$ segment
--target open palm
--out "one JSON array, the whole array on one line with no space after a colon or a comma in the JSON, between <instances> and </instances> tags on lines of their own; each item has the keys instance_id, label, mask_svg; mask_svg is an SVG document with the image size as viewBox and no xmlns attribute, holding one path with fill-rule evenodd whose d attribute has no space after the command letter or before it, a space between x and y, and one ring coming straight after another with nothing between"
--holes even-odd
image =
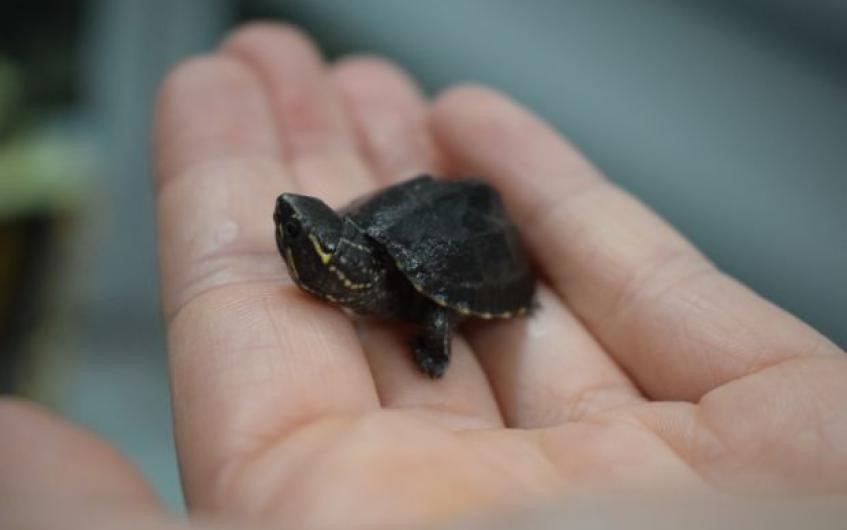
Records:
<instances>
[{"instance_id":1,"label":"open palm","mask_svg":"<svg viewBox=\"0 0 847 530\"><path fill-rule=\"evenodd\" d=\"M812 329L724 275L643 204L605 180L549 127L504 97L480 87L459 87L428 103L398 69L376 58L351 58L328 68L305 37L287 27L255 25L237 31L216 54L182 64L163 85L157 121L157 180L164 310L168 328L177 444L187 502L197 512L287 523L292 526L389 527L509 508L573 493L615 490L741 489L841 493L847 491L847 364L843 352ZM365 192L422 173L482 176L500 190L535 259L542 282L539 311L527 319L469 326L454 340L452 364L443 380L429 380L414 367L402 329L368 321L354 322L343 312L302 292L290 281L275 247L271 217L275 197L284 190L319 196L336 207Z\"/></svg>"}]
</instances>

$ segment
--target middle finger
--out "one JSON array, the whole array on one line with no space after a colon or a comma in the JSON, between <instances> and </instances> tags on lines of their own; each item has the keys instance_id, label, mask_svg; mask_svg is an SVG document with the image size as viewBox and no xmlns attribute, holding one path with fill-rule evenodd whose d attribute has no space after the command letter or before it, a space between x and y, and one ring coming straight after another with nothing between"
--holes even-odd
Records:
<instances>
[{"instance_id":1,"label":"middle finger","mask_svg":"<svg viewBox=\"0 0 847 530\"><path fill-rule=\"evenodd\" d=\"M332 207L336 208L373 187L375 182L369 170L356 149L354 133L334 86L330 81L325 63L311 41L294 28L277 25L254 24L234 34L224 45L224 50L236 55L245 62L253 66L266 85L276 119L285 159L304 193L319 197Z\"/></svg>"},{"instance_id":2,"label":"middle finger","mask_svg":"<svg viewBox=\"0 0 847 530\"><path fill-rule=\"evenodd\" d=\"M333 70L333 76L358 135L359 145L380 184L390 184L423 172L438 172L440 166L427 124L427 103L414 84L401 70L380 58L357 57L343 61ZM452 428L484 427L502 425L502 419L491 389L477 359L465 340L457 336L453 341L451 366L442 380L432 381L421 375L412 362L406 336L394 326L365 321L360 328L360 334L383 406L421 413Z\"/></svg>"}]
</instances>

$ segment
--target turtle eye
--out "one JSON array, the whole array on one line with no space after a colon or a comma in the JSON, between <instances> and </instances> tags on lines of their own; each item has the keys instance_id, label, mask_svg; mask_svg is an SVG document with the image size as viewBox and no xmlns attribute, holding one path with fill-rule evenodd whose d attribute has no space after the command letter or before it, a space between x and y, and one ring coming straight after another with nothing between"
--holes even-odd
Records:
<instances>
[{"instance_id":1,"label":"turtle eye","mask_svg":"<svg viewBox=\"0 0 847 530\"><path fill-rule=\"evenodd\" d=\"M292 239L297 238L301 232L301 225L297 221L292 220L285 222L284 228L286 235Z\"/></svg>"}]
</instances>

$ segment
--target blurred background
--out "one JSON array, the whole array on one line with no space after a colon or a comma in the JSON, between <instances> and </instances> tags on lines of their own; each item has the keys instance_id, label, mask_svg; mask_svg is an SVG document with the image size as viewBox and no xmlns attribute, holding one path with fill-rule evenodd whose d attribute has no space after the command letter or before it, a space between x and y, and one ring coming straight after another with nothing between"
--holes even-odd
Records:
<instances>
[{"instance_id":1,"label":"blurred background","mask_svg":"<svg viewBox=\"0 0 847 530\"><path fill-rule=\"evenodd\" d=\"M800 316L844 347L847 341L847 3L839 0L784 1L770 0L599 0L512 2L505 0L362 1L292 0L5 0L0 8L0 391L28 395L102 434L136 461L169 506L180 511L182 502L171 437L164 341L160 322L149 159L149 128L156 86L167 71L186 56L211 49L232 26L256 18L288 20L311 32L329 57L364 51L386 55L408 69L430 94L463 79L489 83L530 106L572 139L605 173L663 214L719 265L763 295Z\"/></svg>"}]
</instances>

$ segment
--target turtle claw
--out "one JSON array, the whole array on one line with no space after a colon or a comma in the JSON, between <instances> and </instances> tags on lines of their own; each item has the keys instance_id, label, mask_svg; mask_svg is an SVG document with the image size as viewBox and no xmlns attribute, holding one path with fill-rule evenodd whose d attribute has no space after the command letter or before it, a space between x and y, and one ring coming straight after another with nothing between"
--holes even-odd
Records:
<instances>
[{"instance_id":1,"label":"turtle claw","mask_svg":"<svg viewBox=\"0 0 847 530\"><path fill-rule=\"evenodd\" d=\"M432 348L427 346L426 341L419 337L412 341L412 348L414 355L414 360L422 372L431 379L440 379L445 373L449 364L449 358L441 353L432 350Z\"/></svg>"}]
</instances>

